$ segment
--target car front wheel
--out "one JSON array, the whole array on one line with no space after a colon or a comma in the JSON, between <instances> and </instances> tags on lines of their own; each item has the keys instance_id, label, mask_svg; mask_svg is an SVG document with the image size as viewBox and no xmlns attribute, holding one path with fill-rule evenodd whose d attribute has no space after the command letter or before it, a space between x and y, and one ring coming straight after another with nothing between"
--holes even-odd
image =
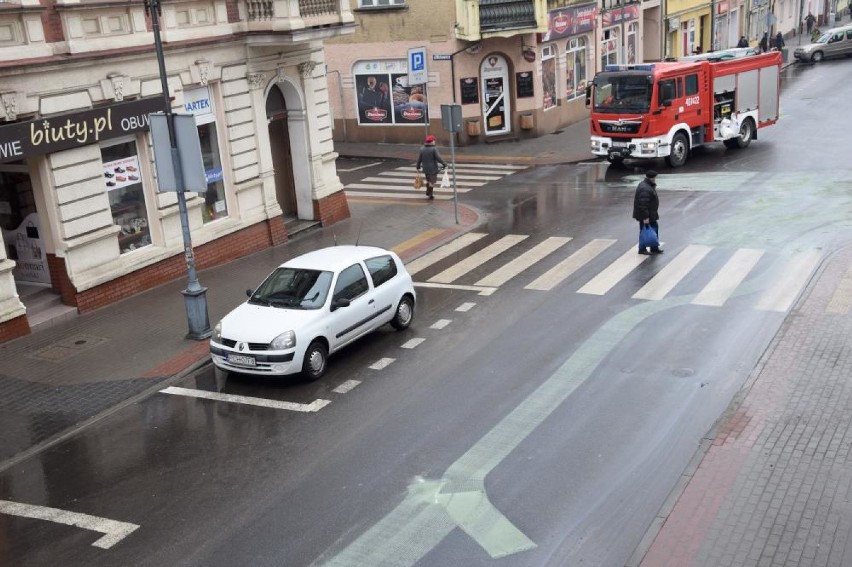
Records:
<instances>
[{"instance_id":1,"label":"car front wheel","mask_svg":"<svg viewBox=\"0 0 852 567\"><path fill-rule=\"evenodd\" d=\"M394 317L391 321L391 325L397 330L403 330L409 327L414 317L414 305L412 299L408 296L403 296L400 300L395 313Z\"/></svg>"},{"instance_id":2,"label":"car front wheel","mask_svg":"<svg viewBox=\"0 0 852 567\"><path fill-rule=\"evenodd\" d=\"M819 62L823 60L824 56L823 52L819 51L815 51L810 59L814 62Z\"/></svg>"},{"instance_id":3,"label":"car front wheel","mask_svg":"<svg viewBox=\"0 0 852 567\"><path fill-rule=\"evenodd\" d=\"M320 341L318 340L311 343L305 353L302 370L303 375L310 381L315 381L322 377L325 373L327 365L328 353L328 348Z\"/></svg>"}]
</instances>

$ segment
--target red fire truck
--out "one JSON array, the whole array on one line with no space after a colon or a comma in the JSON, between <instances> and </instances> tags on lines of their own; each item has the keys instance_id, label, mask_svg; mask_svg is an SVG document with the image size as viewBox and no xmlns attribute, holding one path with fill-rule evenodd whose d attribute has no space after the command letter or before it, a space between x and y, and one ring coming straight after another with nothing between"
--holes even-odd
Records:
<instances>
[{"instance_id":1,"label":"red fire truck","mask_svg":"<svg viewBox=\"0 0 852 567\"><path fill-rule=\"evenodd\" d=\"M611 163L619 163L626 158L649 159L664 157L671 167L681 167L686 161L692 148L714 142L723 142L728 148L745 148L757 137L757 129L776 123L779 114L780 74L782 56L779 51L724 60L708 54L702 59L628 65L608 65L603 72L597 74L587 91L586 102L591 108L591 150L593 154L607 157Z\"/></svg>"}]
</instances>

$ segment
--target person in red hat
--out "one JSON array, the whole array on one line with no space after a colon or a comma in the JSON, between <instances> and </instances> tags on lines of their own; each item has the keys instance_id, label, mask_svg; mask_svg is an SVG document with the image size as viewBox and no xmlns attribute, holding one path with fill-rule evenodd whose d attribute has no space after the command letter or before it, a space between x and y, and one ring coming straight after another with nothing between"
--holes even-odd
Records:
<instances>
[{"instance_id":1,"label":"person in red hat","mask_svg":"<svg viewBox=\"0 0 852 567\"><path fill-rule=\"evenodd\" d=\"M437 177L440 170L446 167L446 162L443 160L435 146L435 137L431 135L426 137L424 145L421 147L416 166L418 173L423 167L426 183L426 198L433 199L433 191L434 185L437 181Z\"/></svg>"}]
</instances>

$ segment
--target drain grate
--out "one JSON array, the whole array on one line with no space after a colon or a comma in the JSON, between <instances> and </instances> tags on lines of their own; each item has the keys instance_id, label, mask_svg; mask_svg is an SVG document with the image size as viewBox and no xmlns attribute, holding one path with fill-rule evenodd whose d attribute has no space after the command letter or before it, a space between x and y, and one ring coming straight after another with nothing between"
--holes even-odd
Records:
<instances>
[{"instance_id":1,"label":"drain grate","mask_svg":"<svg viewBox=\"0 0 852 567\"><path fill-rule=\"evenodd\" d=\"M42 348L27 355L28 358L57 362L62 361L73 356L107 342L110 339L84 334L79 334L62 340Z\"/></svg>"}]
</instances>

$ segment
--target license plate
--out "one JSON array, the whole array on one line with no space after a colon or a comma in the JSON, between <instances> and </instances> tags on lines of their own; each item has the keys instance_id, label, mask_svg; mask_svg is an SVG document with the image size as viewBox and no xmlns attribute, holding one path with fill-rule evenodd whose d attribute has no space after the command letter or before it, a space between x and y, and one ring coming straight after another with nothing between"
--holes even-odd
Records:
<instances>
[{"instance_id":1,"label":"license plate","mask_svg":"<svg viewBox=\"0 0 852 567\"><path fill-rule=\"evenodd\" d=\"M621 142L613 141L612 143L612 147L619 148L624 148L628 146L628 143L626 142Z\"/></svg>"},{"instance_id":2,"label":"license plate","mask_svg":"<svg viewBox=\"0 0 852 567\"><path fill-rule=\"evenodd\" d=\"M252 356L241 355L235 354L228 354L227 360L232 363L247 366L256 366L256 359Z\"/></svg>"}]
</instances>

